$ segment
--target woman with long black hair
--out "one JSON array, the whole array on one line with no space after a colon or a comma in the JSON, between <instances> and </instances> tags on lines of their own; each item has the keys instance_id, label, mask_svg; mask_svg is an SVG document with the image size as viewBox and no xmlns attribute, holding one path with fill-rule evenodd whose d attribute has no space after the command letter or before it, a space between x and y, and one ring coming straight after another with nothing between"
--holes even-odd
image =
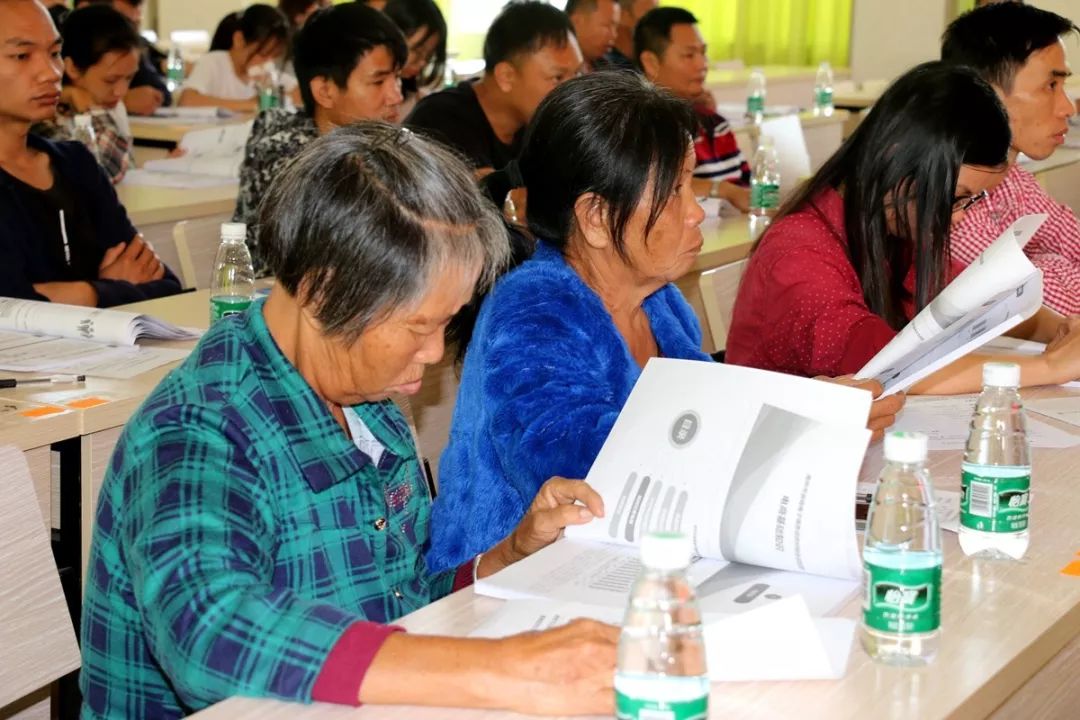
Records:
<instances>
[{"instance_id":1,"label":"woman with long black hair","mask_svg":"<svg viewBox=\"0 0 1080 720\"><path fill-rule=\"evenodd\" d=\"M750 257L737 298L726 348L726 362L808 376L854 374L888 343L907 322L946 286L956 272L950 263L949 228L1005 176L1010 135L1007 115L993 89L969 70L933 62L916 67L893 83L841 149L784 205ZM1080 376L1080 319L1067 320L1046 308L1015 330L1015 335L1051 343L1043 355L1017 358L1025 385L1062 383ZM912 392L944 394L978 391L983 358L973 353L916 384Z\"/></svg>"}]
</instances>

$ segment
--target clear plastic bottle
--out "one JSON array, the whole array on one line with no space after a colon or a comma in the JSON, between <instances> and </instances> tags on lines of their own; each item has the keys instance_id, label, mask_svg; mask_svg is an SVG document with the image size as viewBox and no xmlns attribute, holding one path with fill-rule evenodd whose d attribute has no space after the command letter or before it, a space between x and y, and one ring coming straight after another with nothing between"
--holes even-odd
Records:
<instances>
[{"instance_id":1,"label":"clear plastic bottle","mask_svg":"<svg viewBox=\"0 0 1080 720\"><path fill-rule=\"evenodd\" d=\"M765 108L767 87L766 86L766 77L764 71L760 68L754 68L751 72L749 78L747 101L747 115L753 123L760 124L763 120Z\"/></svg>"},{"instance_id":2,"label":"clear plastic bottle","mask_svg":"<svg viewBox=\"0 0 1080 720\"><path fill-rule=\"evenodd\" d=\"M271 61L259 67L254 68L250 71L255 84L258 103L258 108L260 112L281 106L281 99L279 95L279 82L277 69Z\"/></svg>"},{"instance_id":3,"label":"clear plastic bottle","mask_svg":"<svg viewBox=\"0 0 1080 720\"><path fill-rule=\"evenodd\" d=\"M246 225L242 223L223 223L221 227L221 243L217 251L211 283L210 318L211 325L222 318L241 313L252 303L255 290L255 279L251 257L246 242Z\"/></svg>"},{"instance_id":4,"label":"clear plastic bottle","mask_svg":"<svg viewBox=\"0 0 1080 720\"><path fill-rule=\"evenodd\" d=\"M97 160L100 156L91 114L87 113L75 115L73 120L74 124L73 139L83 144Z\"/></svg>"},{"instance_id":5,"label":"clear plastic bottle","mask_svg":"<svg viewBox=\"0 0 1080 720\"><path fill-rule=\"evenodd\" d=\"M751 239L757 239L769 225L779 205L781 181L778 156L772 138L768 136L762 136L753 158L752 165L749 220Z\"/></svg>"},{"instance_id":6,"label":"clear plastic bottle","mask_svg":"<svg viewBox=\"0 0 1080 720\"><path fill-rule=\"evenodd\" d=\"M814 89L813 110L815 116L831 116L834 111L833 95L834 91L834 75L829 61L822 61L819 66L816 76Z\"/></svg>"},{"instance_id":7,"label":"clear plastic bottle","mask_svg":"<svg viewBox=\"0 0 1080 720\"><path fill-rule=\"evenodd\" d=\"M641 547L643 568L634 586L620 636L615 684L616 698L616 717L620 720L705 720L708 715L709 684L700 612L694 592L687 579L686 572L692 558L692 543L688 537L675 533L655 533L643 537Z\"/></svg>"},{"instance_id":8,"label":"clear plastic bottle","mask_svg":"<svg viewBox=\"0 0 1080 720\"><path fill-rule=\"evenodd\" d=\"M174 43L168 53L166 64L166 86L170 93L176 93L183 84L185 77L185 67L183 58L179 47Z\"/></svg>"},{"instance_id":9,"label":"clear plastic bottle","mask_svg":"<svg viewBox=\"0 0 1080 720\"><path fill-rule=\"evenodd\" d=\"M1026 428L1026 420L1019 392L1020 367L1013 363L986 363L983 368L984 388L976 403L962 466L961 524L958 542L965 554L983 557L1021 559L1026 552L1029 542L1029 516L1031 453Z\"/></svg>"},{"instance_id":10,"label":"clear plastic bottle","mask_svg":"<svg viewBox=\"0 0 1080 720\"><path fill-rule=\"evenodd\" d=\"M937 653L940 631L940 606L942 563L941 536L930 475L925 467L928 443L926 435L920 433L894 432L886 435L884 449L886 463L878 480L868 513L863 554L865 587L861 641L866 652L876 661L898 665L921 665L930 662Z\"/></svg>"}]
</instances>

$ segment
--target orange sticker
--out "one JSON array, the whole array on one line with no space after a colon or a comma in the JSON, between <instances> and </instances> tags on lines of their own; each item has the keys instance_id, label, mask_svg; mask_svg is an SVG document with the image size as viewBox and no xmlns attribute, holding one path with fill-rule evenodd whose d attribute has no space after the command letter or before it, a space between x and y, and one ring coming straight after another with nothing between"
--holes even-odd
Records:
<instances>
[{"instance_id":1,"label":"orange sticker","mask_svg":"<svg viewBox=\"0 0 1080 720\"><path fill-rule=\"evenodd\" d=\"M1074 561L1062 569L1061 573L1069 576L1080 577L1080 561Z\"/></svg>"},{"instance_id":2,"label":"orange sticker","mask_svg":"<svg viewBox=\"0 0 1080 720\"><path fill-rule=\"evenodd\" d=\"M61 413L65 412L65 408L54 406L42 406L22 411L20 414L25 417L30 418L39 418Z\"/></svg>"},{"instance_id":3,"label":"orange sticker","mask_svg":"<svg viewBox=\"0 0 1080 720\"><path fill-rule=\"evenodd\" d=\"M76 410L88 409L109 403L109 399L98 397L87 397L66 403L66 407Z\"/></svg>"}]
</instances>

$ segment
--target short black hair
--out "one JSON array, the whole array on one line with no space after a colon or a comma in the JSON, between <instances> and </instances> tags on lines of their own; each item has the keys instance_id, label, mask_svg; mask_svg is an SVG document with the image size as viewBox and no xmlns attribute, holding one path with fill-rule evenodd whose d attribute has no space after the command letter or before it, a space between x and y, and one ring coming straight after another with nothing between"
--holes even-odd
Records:
<instances>
[{"instance_id":1,"label":"short black hair","mask_svg":"<svg viewBox=\"0 0 1080 720\"><path fill-rule=\"evenodd\" d=\"M498 63L516 60L519 56L536 53L546 46L565 47L574 31L567 15L547 3L536 0L512 0L502 10L490 25L484 41L483 52L486 72L493 72Z\"/></svg>"},{"instance_id":2,"label":"short black hair","mask_svg":"<svg viewBox=\"0 0 1080 720\"><path fill-rule=\"evenodd\" d=\"M74 65L82 71L96 64L109 52L127 52L140 47L140 37L135 27L124 15L105 4L92 4L73 11L67 16L62 28L62 56L71 60Z\"/></svg>"},{"instance_id":3,"label":"short black hair","mask_svg":"<svg viewBox=\"0 0 1080 720\"><path fill-rule=\"evenodd\" d=\"M661 58L670 44L672 26L685 24L698 25L698 20L692 13L682 8L674 7L658 7L649 11L638 20L633 33L633 60L636 66L641 66L640 57L643 52L649 51Z\"/></svg>"},{"instance_id":4,"label":"short black hair","mask_svg":"<svg viewBox=\"0 0 1080 720\"><path fill-rule=\"evenodd\" d=\"M1056 43L1062 35L1078 31L1078 26L1065 17L1025 4L1006 2L982 6L962 15L950 24L943 35L941 59L950 64L967 66L973 69L985 80L1007 93L1011 92L1016 73L1024 66L1030 55Z\"/></svg>"},{"instance_id":5,"label":"short black hair","mask_svg":"<svg viewBox=\"0 0 1080 720\"><path fill-rule=\"evenodd\" d=\"M219 23L212 37L210 51L231 49L235 32L240 31L246 43L256 45L256 51L262 51L276 43L287 44L290 34L289 21L277 7L259 3L251 5L245 9L228 14Z\"/></svg>"},{"instance_id":6,"label":"short black hair","mask_svg":"<svg viewBox=\"0 0 1080 720\"><path fill-rule=\"evenodd\" d=\"M448 35L446 22L439 7L431 0L390 0L382 12L393 21L406 37L422 29L426 29L422 42L427 40L431 35L437 35L439 39L432 62L421 77L412 80L407 91L414 92L420 87L426 87L442 79L446 62L446 50Z\"/></svg>"},{"instance_id":7,"label":"short black hair","mask_svg":"<svg viewBox=\"0 0 1080 720\"><path fill-rule=\"evenodd\" d=\"M296 32L299 28L293 25L293 18L308 11L311 7L319 3L321 0L278 0L278 9L285 15L292 30Z\"/></svg>"},{"instance_id":8,"label":"short black hair","mask_svg":"<svg viewBox=\"0 0 1080 720\"><path fill-rule=\"evenodd\" d=\"M359 122L336 129L312 142L275 178L260 209L258 228L259 245L281 287L311 309L326 335L352 344L369 325L422 299L436 277L454 267L477 273L479 287L484 288L505 262L509 251L498 210L482 195L465 163L445 146L403 128L379 122Z\"/></svg>"},{"instance_id":9,"label":"short black hair","mask_svg":"<svg viewBox=\"0 0 1080 720\"><path fill-rule=\"evenodd\" d=\"M345 88L350 75L365 55L380 46L386 47L394 59L395 68L399 68L406 62L407 50L403 34L390 19L380 12L362 3L356 2L330 6L314 13L296 35L293 47L293 61L302 100L307 114L314 116L316 105L310 85L313 78L326 77L340 88Z\"/></svg>"}]
</instances>

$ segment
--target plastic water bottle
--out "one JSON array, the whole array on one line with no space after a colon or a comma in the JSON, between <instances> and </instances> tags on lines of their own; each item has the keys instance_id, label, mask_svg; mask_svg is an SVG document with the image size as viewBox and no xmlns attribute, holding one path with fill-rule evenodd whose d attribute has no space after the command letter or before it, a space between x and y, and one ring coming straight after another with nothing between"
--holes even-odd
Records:
<instances>
[{"instance_id":1,"label":"plastic water bottle","mask_svg":"<svg viewBox=\"0 0 1080 720\"><path fill-rule=\"evenodd\" d=\"M174 44L169 50L166 62L166 86L170 93L176 93L183 84L185 76L185 70L184 61L179 47Z\"/></svg>"},{"instance_id":2,"label":"plastic water bottle","mask_svg":"<svg viewBox=\"0 0 1080 720\"><path fill-rule=\"evenodd\" d=\"M96 159L100 160L100 155L96 139L96 134L93 126L91 113L83 113L74 116L74 121L73 139L83 144L91 153Z\"/></svg>"},{"instance_id":3,"label":"plastic water bottle","mask_svg":"<svg viewBox=\"0 0 1080 720\"><path fill-rule=\"evenodd\" d=\"M749 220L751 238L756 239L767 228L779 205L781 181L778 156L772 138L768 136L762 136L758 148L754 155L752 165Z\"/></svg>"},{"instance_id":4,"label":"plastic water bottle","mask_svg":"<svg viewBox=\"0 0 1080 720\"><path fill-rule=\"evenodd\" d=\"M764 71L760 68L756 68L751 71L749 78L747 101L747 115L753 123L759 124L763 121L766 99L766 77Z\"/></svg>"},{"instance_id":5,"label":"plastic water bottle","mask_svg":"<svg viewBox=\"0 0 1080 720\"><path fill-rule=\"evenodd\" d=\"M253 68L251 73L255 83L258 103L258 108L260 112L280 106L279 88L278 73L272 62L259 67Z\"/></svg>"},{"instance_id":6,"label":"plastic water bottle","mask_svg":"<svg viewBox=\"0 0 1080 720\"><path fill-rule=\"evenodd\" d=\"M940 630L940 604L942 565L941 536L930 475L926 469L927 437L920 433L896 432L886 435L884 449L886 463L878 480L868 512L863 555L865 588L861 637L863 647L874 660L890 664L917 665L928 663L937 653Z\"/></svg>"},{"instance_id":7,"label":"plastic water bottle","mask_svg":"<svg viewBox=\"0 0 1080 720\"><path fill-rule=\"evenodd\" d=\"M1019 392L1020 367L1013 363L986 363L983 367L983 390L976 403L962 465L961 525L958 541L965 554L983 557L1020 559L1026 552L1029 542L1029 511L1031 464L1025 417Z\"/></svg>"},{"instance_id":8,"label":"plastic water bottle","mask_svg":"<svg viewBox=\"0 0 1080 720\"><path fill-rule=\"evenodd\" d=\"M675 533L655 533L643 537L641 546L642 570L633 588L620 637L615 682L617 720L706 720L708 713L709 685L700 613L694 592L685 574L692 558L692 543L687 536Z\"/></svg>"},{"instance_id":9,"label":"plastic water bottle","mask_svg":"<svg viewBox=\"0 0 1080 720\"><path fill-rule=\"evenodd\" d=\"M221 243L216 254L211 286L210 317L211 324L222 318L241 313L252 303L255 290L255 276L249 250L246 243L246 225L242 223L223 223L221 227Z\"/></svg>"},{"instance_id":10,"label":"plastic water bottle","mask_svg":"<svg viewBox=\"0 0 1080 720\"><path fill-rule=\"evenodd\" d=\"M834 111L833 95L834 89L834 75L829 61L822 61L819 66L815 80L813 110L815 116L831 116Z\"/></svg>"}]
</instances>

